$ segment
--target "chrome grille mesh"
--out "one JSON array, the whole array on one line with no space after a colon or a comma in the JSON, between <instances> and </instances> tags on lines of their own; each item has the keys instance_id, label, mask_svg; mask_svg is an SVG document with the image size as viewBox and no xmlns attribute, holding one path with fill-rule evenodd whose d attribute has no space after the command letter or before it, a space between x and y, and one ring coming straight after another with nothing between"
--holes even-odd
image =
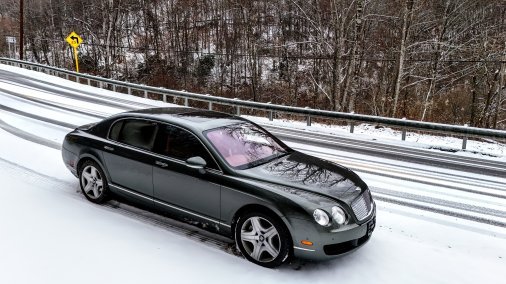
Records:
<instances>
[{"instance_id":1,"label":"chrome grille mesh","mask_svg":"<svg viewBox=\"0 0 506 284\"><path fill-rule=\"evenodd\" d=\"M353 211L358 220L362 220L366 218L369 214L371 210L372 206L372 202L371 197L369 190L367 190L354 200L351 204Z\"/></svg>"}]
</instances>

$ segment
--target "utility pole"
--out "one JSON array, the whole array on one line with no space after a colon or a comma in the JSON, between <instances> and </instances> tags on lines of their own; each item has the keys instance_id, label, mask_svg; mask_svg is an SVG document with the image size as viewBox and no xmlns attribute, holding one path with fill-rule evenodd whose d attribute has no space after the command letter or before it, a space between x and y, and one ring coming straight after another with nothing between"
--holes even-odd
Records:
<instances>
[{"instance_id":1,"label":"utility pole","mask_svg":"<svg viewBox=\"0 0 506 284\"><path fill-rule=\"evenodd\" d=\"M24 15L23 0L20 0L20 19L19 43L19 59L22 60L23 60L23 55L24 51L23 47L24 29L23 25L24 23Z\"/></svg>"}]
</instances>

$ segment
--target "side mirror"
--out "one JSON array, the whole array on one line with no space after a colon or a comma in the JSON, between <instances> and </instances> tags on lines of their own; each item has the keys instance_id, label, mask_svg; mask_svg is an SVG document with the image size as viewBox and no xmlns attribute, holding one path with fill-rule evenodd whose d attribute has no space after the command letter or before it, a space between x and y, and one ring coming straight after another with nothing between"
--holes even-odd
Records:
<instances>
[{"instance_id":1,"label":"side mirror","mask_svg":"<svg viewBox=\"0 0 506 284\"><path fill-rule=\"evenodd\" d=\"M204 167L205 167L207 163L206 162L203 158L199 156L194 156L196 157L192 157L186 160L186 165L191 168L197 170L202 174L206 172L205 171Z\"/></svg>"}]
</instances>

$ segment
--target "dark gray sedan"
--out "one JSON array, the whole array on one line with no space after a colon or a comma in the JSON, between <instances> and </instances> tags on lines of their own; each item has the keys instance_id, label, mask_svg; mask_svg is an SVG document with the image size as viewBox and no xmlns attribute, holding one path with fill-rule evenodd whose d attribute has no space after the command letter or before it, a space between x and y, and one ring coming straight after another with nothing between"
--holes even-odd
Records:
<instances>
[{"instance_id":1,"label":"dark gray sedan","mask_svg":"<svg viewBox=\"0 0 506 284\"><path fill-rule=\"evenodd\" d=\"M314 260L324 260L352 251L368 241L375 226L375 206L368 187L354 172L340 165L292 150L281 141L261 127L243 118L222 113L189 108L156 108L118 114L97 123L80 127L65 136L62 151L64 163L79 180L84 196L91 202L102 203L114 195L123 197L155 211L170 215L176 218L199 223L203 227L234 239L240 251L250 261L266 267L276 267L293 257Z\"/></svg>"}]
</instances>

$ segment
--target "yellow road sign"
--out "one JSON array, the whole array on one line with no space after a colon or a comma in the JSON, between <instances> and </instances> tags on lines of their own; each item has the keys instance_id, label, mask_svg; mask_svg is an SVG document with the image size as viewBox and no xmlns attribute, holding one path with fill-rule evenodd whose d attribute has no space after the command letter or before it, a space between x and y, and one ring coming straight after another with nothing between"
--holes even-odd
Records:
<instances>
[{"instance_id":1,"label":"yellow road sign","mask_svg":"<svg viewBox=\"0 0 506 284\"><path fill-rule=\"evenodd\" d=\"M83 40L82 39L78 34L73 31L67 36L66 40L69 44L69 45L73 47L74 52L74 56L75 62L76 72L79 72L78 56L78 52L77 47L81 44Z\"/></svg>"},{"instance_id":2,"label":"yellow road sign","mask_svg":"<svg viewBox=\"0 0 506 284\"><path fill-rule=\"evenodd\" d=\"M72 32L67 36L66 40L72 47L76 48L81 44L83 40L82 39L77 33L73 32Z\"/></svg>"}]
</instances>

